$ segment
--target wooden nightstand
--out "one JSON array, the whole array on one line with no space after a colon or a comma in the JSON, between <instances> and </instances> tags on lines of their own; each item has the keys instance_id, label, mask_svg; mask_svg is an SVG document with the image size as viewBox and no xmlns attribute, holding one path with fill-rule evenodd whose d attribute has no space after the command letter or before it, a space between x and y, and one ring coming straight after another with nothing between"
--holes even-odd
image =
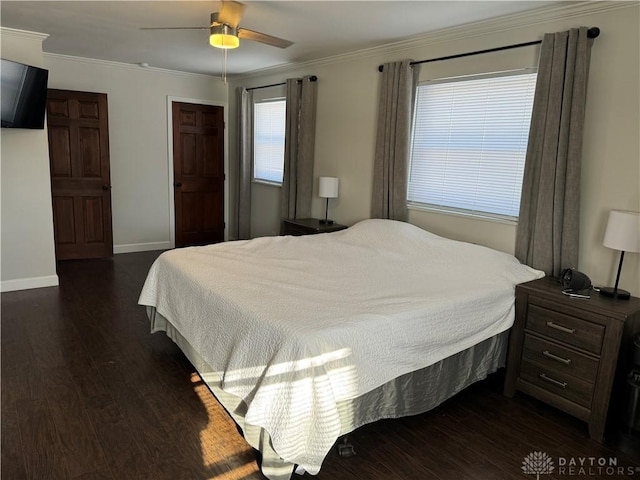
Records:
<instances>
[{"instance_id":1,"label":"wooden nightstand","mask_svg":"<svg viewBox=\"0 0 640 480\"><path fill-rule=\"evenodd\" d=\"M516 286L516 318L510 336L504 394L510 397L519 390L566 412L588 423L591 438L602 442L610 403L621 402L624 385L624 377L630 367L632 336L640 330L640 299L633 297L629 300L615 300L601 296L598 292L592 290L590 299L571 298L562 294L562 289L557 279L545 278Z\"/></svg>"},{"instance_id":2,"label":"wooden nightstand","mask_svg":"<svg viewBox=\"0 0 640 480\"><path fill-rule=\"evenodd\" d=\"M337 223L329 224L320 223L320 219L310 218L306 218L304 219L295 219L291 220L287 219L283 220L281 231L281 235L291 235L298 236L332 232L342 230L348 227Z\"/></svg>"}]
</instances>

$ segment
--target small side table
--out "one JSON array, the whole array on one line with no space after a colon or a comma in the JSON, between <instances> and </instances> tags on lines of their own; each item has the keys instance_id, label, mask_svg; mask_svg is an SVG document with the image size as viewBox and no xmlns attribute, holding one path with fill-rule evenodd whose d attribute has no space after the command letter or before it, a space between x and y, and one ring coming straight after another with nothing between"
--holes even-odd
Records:
<instances>
[{"instance_id":1,"label":"small side table","mask_svg":"<svg viewBox=\"0 0 640 480\"><path fill-rule=\"evenodd\" d=\"M348 228L347 226L336 223L328 224L320 223L320 219L310 218L305 218L301 219L287 219L283 220L281 228L281 235L291 235L295 236L308 235L333 232Z\"/></svg>"},{"instance_id":2,"label":"small side table","mask_svg":"<svg viewBox=\"0 0 640 480\"><path fill-rule=\"evenodd\" d=\"M515 291L515 322L511 331L504 392L506 396L512 397L516 391L521 391L580 419L588 423L591 438L602 443L609 412L617 416L622 408L622 390L629 367L632 339L640 330L640 298L633 297L629 300L613 300L591 291L591 299L576 299L563 295L557 279L545 278L517 285Z\"/></svg>"}]
</instances>

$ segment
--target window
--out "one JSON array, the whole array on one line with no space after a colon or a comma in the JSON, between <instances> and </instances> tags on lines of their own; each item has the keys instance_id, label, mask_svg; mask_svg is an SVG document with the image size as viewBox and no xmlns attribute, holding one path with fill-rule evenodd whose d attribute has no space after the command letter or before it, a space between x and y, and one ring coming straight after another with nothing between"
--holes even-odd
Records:
<instances>
[{"instance_id":1,"label":"window","mask_svg":"<svg viewBox=\"0 0 640 480\"><path fill-rule=\"evenodd\" d=\"M254 104L254 158L253 181L281 184L283 179L285 132L285 114L286 100L281 98L259 101Z\"/></svg>"},{"instance_id":2,"label":"window","mask_svg":"<svg viewBox=\"0 0 640 480\"><path fill-rule=\"evenodd\" d=\"M469 215L518 220L523 173L536 79L535 69L445 79L423 82L418 86L411 152L408 197L408 206L424 206L442 211L457 212Z\"/></svg>"}]
</instances>

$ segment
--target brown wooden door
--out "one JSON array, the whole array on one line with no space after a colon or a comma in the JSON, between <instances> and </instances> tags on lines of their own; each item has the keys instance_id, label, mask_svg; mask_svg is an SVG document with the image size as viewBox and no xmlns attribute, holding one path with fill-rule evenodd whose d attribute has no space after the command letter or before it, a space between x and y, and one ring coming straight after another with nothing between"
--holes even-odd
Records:
<instances>
[{"instance_id":1,"label":"brown wooden door","mask_svg":"<svg viewBox=\"0 0 640 480\"><path fill-rule=\"evenodd\" d=\"M113 255L108 129L107 98L105 94L48 89L47 116L55 243L57 259L73 259L106 257Z\"/></svg>"},{"instance_id":2,"label":"brown wooden door","mask_svg":"<svg viewBox=\"0 0 640 480\"><path fill-rule=\"evenodd\" d=\"M224 107L172 102L175 214L175 241L176 247L214 243L224 241Z\"/></svg>"}]
</instances>

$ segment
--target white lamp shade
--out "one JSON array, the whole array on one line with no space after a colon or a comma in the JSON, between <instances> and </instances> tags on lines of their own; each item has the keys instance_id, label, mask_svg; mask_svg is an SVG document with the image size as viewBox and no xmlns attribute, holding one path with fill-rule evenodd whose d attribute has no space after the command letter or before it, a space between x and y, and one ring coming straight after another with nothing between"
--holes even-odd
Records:
<instances>
[{"instance_id":1,"label":"white lamp shade","mask_svg":"<svg viewBox=\"0 0 640 480\"><path fill-rule=\"evenodd\" d=\"M609 248L626 252L640 252L640 213L628 211L612 210L610 213L604 237L603 245Z\"/></svg>"},{"instance_id":2,"label":"white lamp shade","mask_svg":"<svg viewBox=\"0 0 640 480\"><path fill-rule=\"evenodd\" d=\"M337 198L339 189L339 179L335 177L319 177L319 197L326 198Z\"/></svg>"}]
</instances>

